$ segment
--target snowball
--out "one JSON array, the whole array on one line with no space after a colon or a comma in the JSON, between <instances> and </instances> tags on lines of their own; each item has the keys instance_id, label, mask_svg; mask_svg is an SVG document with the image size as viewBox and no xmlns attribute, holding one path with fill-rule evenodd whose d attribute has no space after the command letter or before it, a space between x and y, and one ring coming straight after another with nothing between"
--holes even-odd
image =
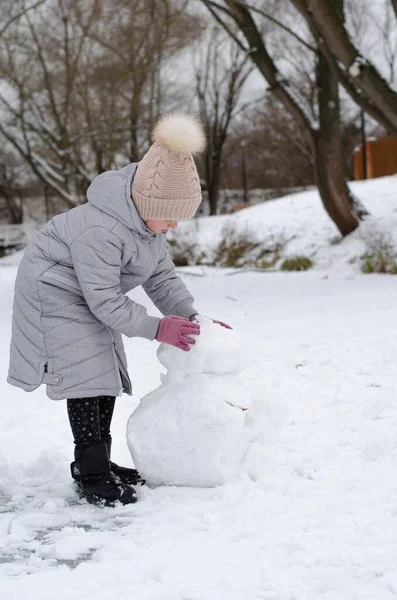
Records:
<instances>
[{"instance_id":1,"label":"snowball","mask_svg":"<svg viewBox=\"0 0 397 600\"><path fill-rule=\"evenodd\" d=\"M149 483L186 486L208 487L222 484L237 474L247 448L248 438L245 426L247 411L240 408L239 403L250 404L251 400L245 386L234 376L205 375L192 375L182 383L176 383L163 386L145 396L128 421L127 432L128 445L136 467Z\"/></svg>"},{"instance_id":2,"label":"snowball","mask_svg":"<svg viewBox=\"0 0 397 600\"><path fill-rule=\"evenodd\" d=\"M249 363L249 358L246 353L242 354L239 336L234 330L227 329L202 316L196 317L201 326L201 334L196 337L196 343L189 352L184 352L174 347L164 344L160 345L157 356L162 365L168 370L167 375L163 375L161 379L163 383L170 383L181 381L187 376L200 373L225 374L237 374L246 369Z\"/></svg>"}]
</instances>

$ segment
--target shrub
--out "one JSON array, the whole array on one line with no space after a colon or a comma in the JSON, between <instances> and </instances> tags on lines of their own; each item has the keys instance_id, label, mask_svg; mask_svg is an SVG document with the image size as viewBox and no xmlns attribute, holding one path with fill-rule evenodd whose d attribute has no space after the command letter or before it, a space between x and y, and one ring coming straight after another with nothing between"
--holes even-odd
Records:
<instances>
[{"instance_id":1,"label":"shrub","mask_svg":"<svg viewBox=\"0 0 397 600\"><path fill-rule=\"evenodd\" d=\"M235 268L243 267L267 269L274 267L279 257L280 243L272 244L264 246L263 242L258 241L249 230L243 231L238 231L230 226L223 229L221 240L215 252L214 265Z\"/></svg>"},{"instance_id":2,"label":"shrub","mask_svg":"<svg viewBox=\"0 0 397 600\"><path fill-rule=\"evenodd\" d=\"M190 242L186 239L180 238L171 238L168 243L170 254L175 266L179 267L192 265L205 264L206 256L204 252L200 251L198 245Z\"/></svg>"},{"instance_id":3,"label":"shrub","mask_svg":"<svg viewBox=\"0 0 397 600\"><path fill-rule=\"evenodd\" d=\"M294 256L296 257L291 257L283 261L281 265L281 270L286 271L305 271L309 269L314 265L311 259L305 256Z\"/></svg>"},{"instance_id":4,"label":"shrub","mask_svg":"<svg viewBox=\"0 0 397 600\"><path fill-rule=\"evenodd\" d=\"M397 274L397 254L391 241L383 234L379 234L366 244L368 245L366 254L362 258L361 271L366 274L371 273Z\"/></svg>"},{"instance_id":5,"label":"shrub","mask_svg":"<svg viewBox=\"0 0 397 600\"><path fill-rule=\"evenodd\" d=\"M253 266L260 269L273 269L276 265L280 258L280 252L282 248L282 243L278 243L270 250L262 250L255 263Z\"/></svg>"},{"instance_id":6,"label":"shrub","mask_svg":"<svg viewBox=\"0 0 397 600\"><path fill-rule=\"evenodd\" d=\"M371 255L365 255L362 260L361 271L366 274L371 273L397 274L397 256L390 256L379 251L375 254Z\"/></svg>"},{"instance_id":7,"label":"shrub","mask_svg":"<svg viewBox=\"0 0 397 600\"><path fill-rule=\"evenodd\" d=\"M222 230L220 241L216 247L210 250L208 255L202 251L200 245L193 242L191 237L183 235L179 232L173 234L168 243L171 256L176 266L204 265L237 268L243 267L256 269L274 269L280 257L280 252L283 246L281 242L272 241L266 244L256 239L249 230L239 231L229 225Z\"/></svg>"},{"instance_id":8,"label":"shrub","mask_svg":"<svg viewBox=\"0 0 397 600\"><path fill-rule=\"evenodd\" d=\"M240 267L245 266L250 262L249 255L258 248L259 244L240 237L239 239L231 239L226 237L222 239L216 251L215 264L226 267Z\"/></svg>"}]
</instances>

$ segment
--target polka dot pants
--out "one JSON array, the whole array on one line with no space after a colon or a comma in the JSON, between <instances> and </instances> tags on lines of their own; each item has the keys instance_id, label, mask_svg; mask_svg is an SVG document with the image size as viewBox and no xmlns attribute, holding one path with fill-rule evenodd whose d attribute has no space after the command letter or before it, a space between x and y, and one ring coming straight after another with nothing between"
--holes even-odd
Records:
<instances>
[{"instance_id":1,"label":"polka dot pants","mask_svg":"<svg viewBox=\"0 0 397 600\"><path fill-rule=\"evenodd\" d=\"M115 398L108 396L98 396L89 398L67 399L67 407L68 415L76 446L88 446L93 445L107 438L110 434L110 426L113 414L115 402Z\"/></svg>"}]
</instances>

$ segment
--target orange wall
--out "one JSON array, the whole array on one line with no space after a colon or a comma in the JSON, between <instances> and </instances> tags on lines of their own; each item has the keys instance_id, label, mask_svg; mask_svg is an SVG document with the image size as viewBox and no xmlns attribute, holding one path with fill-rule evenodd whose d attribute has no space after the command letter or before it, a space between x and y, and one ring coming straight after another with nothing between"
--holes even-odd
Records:
<instances>
[{"instance_id":1,"label":"orange wall","mask_svg":"<svg viewBox=\"0 0 397 600\"><path fill-rule=\"evenodd\" d=\"M388 136L366 142L367 162L367 177L372 178L395 174L397 173L397 137L393 136ZM363 179L363 165L362 150L360 149L354 153L354 175L356 180Z\"/></svg>"}]
</instances>

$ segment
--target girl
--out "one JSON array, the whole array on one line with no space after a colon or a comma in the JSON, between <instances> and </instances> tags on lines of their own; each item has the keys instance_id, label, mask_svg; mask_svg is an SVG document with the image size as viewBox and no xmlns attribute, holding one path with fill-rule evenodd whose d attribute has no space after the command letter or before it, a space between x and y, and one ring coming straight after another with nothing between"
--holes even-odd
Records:
<instances>
[{"instance_id":1,"label":"girl","mask_svg":"<svg viewBox=\"0 0 397 600\"><path fill-rule=\"evenodd\" d=\"M205 139L201 125L191 117L175 113L160 120L154 130L154 143L139 163L103 173L93 180L87 191L88 202L52 219L25 250L16 279L8 383L31 392L43 383L47 385L47 395L54 400L67 399L67 409L75 445L75 460L71 466L72 476L79 484L81 495L91 502L114 503L117 499L124 504L135 502L137 497L132 484L142 481L135 470L121 467L110 461L111 438L110 427L116 395L132 394L122 336L139 337L170 344L187 352L200 332L192 297L179 277L167 251L165 235L170 228L176 228L179 220L193 217L201 201L199 178L192 155L203 150ZM140 284L163 315L162 319L148 315L145 308L131 300L126 293Z\"/></svg>"}]
</instances>

